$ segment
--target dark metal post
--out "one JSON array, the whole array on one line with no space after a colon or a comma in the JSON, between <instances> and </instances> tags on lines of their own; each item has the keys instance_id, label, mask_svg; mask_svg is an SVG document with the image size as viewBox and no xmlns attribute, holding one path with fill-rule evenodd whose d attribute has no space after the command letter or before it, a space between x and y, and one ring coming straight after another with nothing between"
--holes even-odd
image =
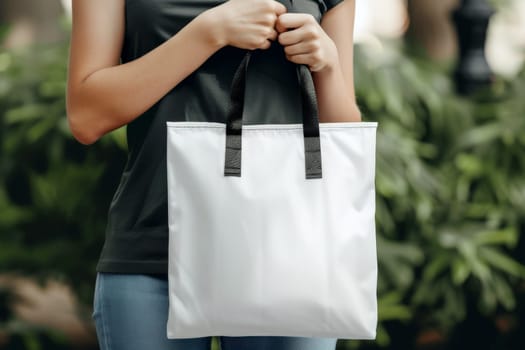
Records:
<instances>
[{"instance_id":1,"label":"dark metal post","mask_svg":"<svg viewBox=\"0 0 525 350\"><path fill-rule=\"evenodd\" d=\"M486 35L490 18L494 13L494 9L488 4L486 0L462 0L458 9L454 12L453 17L457 29L460 55L458 64L455 73L455 79L458 92L465 95L470 94L485 86L489 85L492 79L492 74L484 53L486 39Z\"/></svg>"}]
</instances>

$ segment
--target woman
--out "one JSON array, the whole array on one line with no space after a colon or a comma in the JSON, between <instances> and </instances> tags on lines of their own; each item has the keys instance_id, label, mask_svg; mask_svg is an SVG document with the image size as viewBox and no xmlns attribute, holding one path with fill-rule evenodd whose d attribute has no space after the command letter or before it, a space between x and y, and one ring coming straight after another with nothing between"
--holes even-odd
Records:
<instances>
[{"instance_id":1,"label":"woman","mask_svg":"<svg viewBox=\"0 0 525 350\"><path fill-rule=\"evenodd\" d=\"M183 120L225 121L233 75L247 49L257 51L250 65L247 85L251 95L246 98L246 117L253 123L290 122L286 116L297 114L298 105L293 103L298 91L294 81L294 64L307 64L313 74L321 122L360 121L360 114L355 102L353 80L353 40L354 0L280 0L284 3L271 0L73 0L73 23L67 93L67 111L70 128L76 139L83 144L91 144L110 131L126 125L129 151L128 161L110 207L105 242L98 264L93 314L101 350L175 349L200 350L209 349L211 337L169 340L166 336L168 301L167 267L168 243L166 177L166 120ZM288 337L219 337L223 350L259 349L284 350L326 350L335 348L336 339ZM284 1L293 6L294 13L288 13Z\"/></svg>"}]
</instances>

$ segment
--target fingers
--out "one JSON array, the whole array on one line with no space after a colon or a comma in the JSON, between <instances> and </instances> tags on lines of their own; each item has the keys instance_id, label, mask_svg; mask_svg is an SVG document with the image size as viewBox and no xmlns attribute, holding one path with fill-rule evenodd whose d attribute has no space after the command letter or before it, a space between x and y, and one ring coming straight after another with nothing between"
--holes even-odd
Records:
<instances>
[{"instance_id":1,"label":"fingers","mask_svg":"<svg viewBox=\"0 0 525 350\"><path fill-rule=\"evenodd\" d=\"M299 55L287 56L288 60L294 63L299 64L307 65L309 67L310 71L314 72L320 70L322 66L323 65L310 54L297 54Z\"/></svg>"},{"instance_id":2,"label":"fingers","mask_svg":"<svg viewBox=\"0 0 525 350\"><path fill-rule=\"evenodd\" d=\"M325 68L331 61L327 55L327 51L330 51L330 46L327 41L327 37L322 28L315 18L312 14L300 13L285 13L278 16L275 25L275 29L278 33L278 42L284 47L284 51L287 59L293 63L307 65L312 72L319 71Z\"/></svg>"},{"instance_id":3,"label":"fingers","mask_svg":"<svg viewBox=\"0 0 525 350\"><path fill-rule=\"evenodd\" d=\"M263 24L268 32L264 34L265 40L256 47L259 49L268 49L271 45L272 41L276 41L278 37L279 33L276 31L275 26L278 17L282 14L286 13L287 10L285 6L279 2L274 0L271 0L270 4L271 6L271 10L273 13L265 18L267 20Z\"/></svg>"},{"instance_id":4,"label":"fingers","mask_svg":"<svg viewBox=\"0 0 525 350\"><path fill-rule=\"evenodd\" d=\"M271 35L268 38L268 40L274 41L278 39L277 38L279 35L280 34L276 32L278 31L273 30Z\"/></svg>"},{"instance_id":5,"label":"fingers","mask_svg":"<svg viewBox=\"0 0 525 350\"><path fill-rule=\"evenodd\" d=\"M278 35L277 31L276 31L272 29L268 31L268 33L260 37L259 41L256 45L251 48L254 49L263 49L263 50L267 49L271 47L272 41L274 41L277 39Z\"/></svg>"},{"instance_id":6,"label":"fingers","mask_svg":"<svg viewBox=\"0 0 525 350\"><path fill-rule=\"evenodd\" d=\"M278 35L278 33L274 30L273 29L262 39L261 40L260 44L255 47L255 48L259 49L263 49L263 50L267 49L271 47L272 41L274 41L277 39Z\"/></svg>"},{"instance_id":7,"label":"fingers","mask_svg":"<svg viewBox=\"0 0 525 350\"><path fill-rule=\"evenodd\" d=\"M319 50L319 46L317 42L311 41L309 42L301 42L297 44L286 46L284 49L286 56L290 57L295 55L308 54L315 52Z\"/></svg>"},{"instance_id":8,"label":"fingers","mask_svg":"<svg viewBox=\"0 0 525 350\"><path fill-rule=\"evenodd\" d=\"M280 33L286 32L288 30L279 20L280 16L279 15L275 23L275 29Z\"/></svg>"},{"instance_id":9,"label":"fingers","mask_svg":"<svg viewBox=\"0 0 525 350\"><path fill-rule=\"evenodd\" d=\"M264 40L260 45L254 48L255 49L260 49L265 50L271 47L271 41L269 40Z\"/></svg>"},{"instance_id":10,"label":"fingers","mask_svg":"<svg viewBox=\"0 0 525 350\"><path fill-rule=\"evenodd\" d=\"M281 15L282 14L286 13L287 10L285 6L281 3L277 1L273 0L274 10L277 16Z\"/></svg>"},{"instance_id":11,"label":"fingers","mask_svg":"<svg viewBox=\"0 0 525 350\"><path fill-rule=\"evenodd\" d=\"M316 22L315 18L312 15L303 13L285 13L278 16L276 23L276 29L281 33L286 31L290 29L298 28L310 23Z\"/></svg>"},{"instance_id":12,"label":"fingers","mask_svg":"<svg viewBox=\"0 0 525 350\"><path fill-rule=\"evenodd\" d=\"M304 27L300 27L300 28L284 32L281 32L278 37L278 40L281 45L286 46L293 45L310 38L307 31Z\"/></svg>"},{"instance_id":13,"label":"fingers","mask_svg":"<svg viewBox=\"0 0 525 350\"><path fill-rule=\"evenodd\" d=\"M280 15L277 19L275 28L279 33L279 43L284 46L293 45L305 40L312 40L317 38L320 36L319 29L319 25L313 16L308 14L290 13Z\"/></svg>"},{"instance_id":14,"label":"fingers","mask_svg":"<svg viewBox=\"0 0 525 350\"><path fill-rule=\"evenodd\" d=\"M273 41L277 40L279 34L278 33L275 29L272 29L267 37L267 40Z\"/></svg>"}]
</instances>

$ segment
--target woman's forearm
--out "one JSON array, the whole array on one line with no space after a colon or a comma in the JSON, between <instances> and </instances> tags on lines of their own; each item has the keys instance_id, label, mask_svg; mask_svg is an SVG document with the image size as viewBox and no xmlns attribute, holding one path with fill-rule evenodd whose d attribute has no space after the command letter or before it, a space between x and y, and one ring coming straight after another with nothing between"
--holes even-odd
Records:
<instances>
[{"instance_id":1,"label":"woman's forearm","mask_svg":"<svg viewBox=\"0 0 525 350\"><path fill-rule=\"evenodd\" d=\"M319 111L319 116L320 122L337 122L346 121L350 122L361 121L361 114L357 106L354 94L349 96L349 92L354 90L347 87L340 65L336 64L334 66L318 72L312 72L317 96Z\"/></svg>"},{"instance_id":2,"label":"woman's forearm","mask_svg":"<svg viewBox=\"0 0 525 350\"><path fill-rule=\"evenodd\" d=\"M206 10L168 40L143 56L130 62L101 69L94 72L76 84L74 88L68 88L67 105L67 111L69 123L74 136L81 142L85 144L91 144L108 132L129 123L147 110L175 86L193 72L213 54L224 45L214 34L213 30L215 18Z\"/></svg>"}]
</instances>

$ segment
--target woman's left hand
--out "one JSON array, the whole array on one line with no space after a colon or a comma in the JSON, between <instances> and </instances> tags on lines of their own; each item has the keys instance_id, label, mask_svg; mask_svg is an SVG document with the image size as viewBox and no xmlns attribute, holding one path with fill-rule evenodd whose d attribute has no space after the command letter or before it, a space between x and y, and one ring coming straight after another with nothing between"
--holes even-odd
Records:
<instances>
[{"instance_id":1,"label":"woman's left hand","mask_svg":"<svg viewBox=\"0 0 525 350\"><path fill-rule=\"evenodd\" d=\"M288 60L295 63L308 65L311 72L319 72L333 67L339 63L337 47L330 37L326 33L312 15L303 13L284 13L279 16L276 22L276 29L279 34L278 39L279 43L284 46L285 53Z\"/></svg>"}]
</instances>

